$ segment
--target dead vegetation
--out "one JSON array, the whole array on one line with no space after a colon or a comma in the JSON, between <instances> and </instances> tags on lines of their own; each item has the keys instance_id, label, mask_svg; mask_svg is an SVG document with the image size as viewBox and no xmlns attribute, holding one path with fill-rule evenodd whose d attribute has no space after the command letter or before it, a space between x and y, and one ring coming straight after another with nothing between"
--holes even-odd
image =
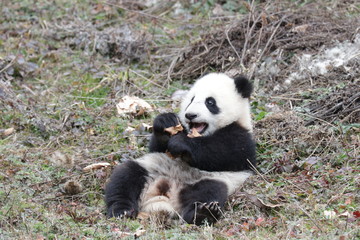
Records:
<instances>
[{"instance_id":1,"label":"dead vegetation","mask_svg":"<svg viewBox=\"0 0 360 240\"><path fill-rule=\"evenodd\" d=\"M348 18L339 16L340 14L335 15L325 9L314 7L310 4L305 7L295 7L295 10L287 11L284 9L289 8L294 9L294 6L286 5L283 2L279 3L263 3L263 5L245 5L250 12L239 20L234 20L227 24L226 28L219 28L203 35L187 49L179 53L178 58L173 62L168 74L171 78L178 78L193 79L198 77L204 73L215 69L219 71L225 72L237 69L237 72L244 72L253 77L260 61L271 53L273 53L272 57L278 57L284 56L284 58L279 60L284 62L281 73L277 73L277 81L282 79L293 69L287 69L291 63L289 58L289 54L317 52L322 47L338 41L353 39L358 32L359 19L355 18ZM242 69L238 69L239 64Z\"/></svg>"},{"instance_id":2,"label":"dead vegetation","mask_svg":"<svg viewBox=\"0 0 360 240\"><path fill-rule=\"evenodd\" d=\"M304 107L309 108L309 113L314 116L314 119L308 121L305 125L309 125L318 120L319 119L334 123L334 122L339 121L342 123L358 123L360 118L360 101L359 82L357 81L353 83L350 82L345 88L336 88L329 93L318 101L310 103L309 105Z\"/></svg>"},{"instance_id":3,"label":"dead vegetation","mask_svg":"<svg viewBox=\"0 0 360 240\"><path fill-rule=\"evenodd\" d=\"M299 1L141 1L73 2L65 0L50 2L34 2L27 0L21 2L1 1L0 22L0 238L64 239L69 238L124 238L140 235L143 239L175 238L212 239L305 239L356 239L359 235L359 164L360 54L359 46L360 5L355 1L319 1L310 3ZM104 214L103 189L112 167L120 162L139 156L146 152L151 122L156 113L141 114L143 109L135 106L133 114L117 115L116 105L125 95L135 95L146 100L159 112L176 110L177 106L169 97L177 89L183 89L201 75L210 71L221 71L233 75L241 73L254 79L255 93L252 103L258 159L258 174L230 200L223 219L213 227L195 227L176 222L169 226L160 226L156 223L127 220L107 220ZM88 166L98 166L89 171L82 171Z\"/></svg>"}]
</instances>

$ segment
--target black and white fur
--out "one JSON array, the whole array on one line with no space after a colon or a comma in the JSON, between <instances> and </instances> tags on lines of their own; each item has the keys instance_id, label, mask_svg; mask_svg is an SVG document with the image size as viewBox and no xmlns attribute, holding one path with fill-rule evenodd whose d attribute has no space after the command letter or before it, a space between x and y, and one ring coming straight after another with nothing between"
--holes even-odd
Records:
<instances>
[{"instance_id":1,"label":"black and white fur","mask_svg":"<svg viewBox=\"0 0 360 240\"><path fill-rule=\"evenodd\" d=\"M252 174L251 169L256 165L255 154L255 145L252 135L249 100L252 89L251 83L245 77L230 78L224 74L216 73L211 73L199 79L190 90L184 98L179 115L172 113L160 114L154 121L152 137L150 143L150 153L138 159L125 162L115 168L105 191L108 217L117 217L121 216L136 217L139 212L164 212L173 217L178 216L189 223L201 224L205 221L212 223L217 221L228 197ZM185 130L172 136L163 129L179 124L179 119ZM203 136L191 138L187 135L194 127ZM165 152L169 152L172 156Z\"/></svg>"}]
</instances>

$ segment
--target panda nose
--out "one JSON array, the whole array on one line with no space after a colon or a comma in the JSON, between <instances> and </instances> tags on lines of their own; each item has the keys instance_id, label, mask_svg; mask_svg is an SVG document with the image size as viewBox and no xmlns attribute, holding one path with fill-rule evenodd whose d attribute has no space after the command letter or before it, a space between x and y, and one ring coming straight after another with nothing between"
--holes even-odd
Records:
<instances>
[{"instance_id":1,"label":"panda nose","mask_svg":"<svg viewBox=\"0 0 360 240\"><path fill-rule=\"evenodd\" d=\"M186 113L185 116L188 120L192 120L196 118L198 116L196 114L188 113Z\"/></svg>"}]
</instances>

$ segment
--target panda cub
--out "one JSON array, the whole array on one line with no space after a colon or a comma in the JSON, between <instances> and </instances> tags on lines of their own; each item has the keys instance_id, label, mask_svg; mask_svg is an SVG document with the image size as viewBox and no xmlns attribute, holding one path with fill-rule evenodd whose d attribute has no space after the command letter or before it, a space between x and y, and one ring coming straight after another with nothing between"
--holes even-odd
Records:
<instances>
[{"instance_id":1,"label":"panda cub","mask_svg":"<svg viewBox=\"0 0 360 240\"><path fill-rule=\"evenodd\" d=\"M138 159L127 161L116 167L105 190L105 196L108 217L115 217L124 216L134 218L141 212L152 213L161 212L170 217L178 217L189 223L200 225L206 221L211 224L217 221L221 216L221 212L228 198L252 173L252 169L256 166L255 151L255 143L253 139L250 111L249 98L252 91L252 85L246 78L241 76L234 79L220 73L211 73L197 80L182 102L179 115L172 113L161 114L155 118L149 149L150 153ZM184 130L172 135L164 129L176 126L181 124ZM188 134L194 131L198 132L201 136L193 137Z\"/></svg>"}]
</instances>

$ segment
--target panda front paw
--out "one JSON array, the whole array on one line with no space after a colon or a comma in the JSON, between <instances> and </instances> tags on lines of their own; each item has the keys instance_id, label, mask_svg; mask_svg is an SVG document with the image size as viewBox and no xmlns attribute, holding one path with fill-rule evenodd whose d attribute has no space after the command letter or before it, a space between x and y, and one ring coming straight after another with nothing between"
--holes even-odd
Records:
<instances>
[{"instance_id":1,"label":"panda front paw","mask_svg":"<svg viewBox=\"0 0 360 240\"><path fill-rule=\"evenodd\" d=\"M176 114L172 113L165 113L158 115L155 119L153 125L153 129L155 133L162 134L166 134L165 129L167 128L176 126L180 124L180 122ZM167 134L169 134L168 132Z\"/></svg>"},{"instance_id":2,"label":"panda front paw","mask_svg":"<svg viewBox=\"0 0 360 240\"><path fill-rule=\"evenodd\" d=\"M188 144L186 135L184 133L180 133L171 137L168 143L168 150L171 154L172 156L176 157L181 156L187 153L190 153L190 148Z\"/></svg>"}]
</instances>

